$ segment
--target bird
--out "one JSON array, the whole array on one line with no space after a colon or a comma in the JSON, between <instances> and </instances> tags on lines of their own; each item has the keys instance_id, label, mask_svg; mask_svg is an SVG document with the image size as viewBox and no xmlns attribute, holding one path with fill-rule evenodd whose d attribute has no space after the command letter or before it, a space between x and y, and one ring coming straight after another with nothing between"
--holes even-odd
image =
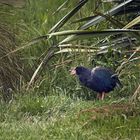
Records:
<instances>
[{"instance_id":1,"label":"bird","mask_svg":"<svg viewBox=\"0 0 140 140\"><path fill-rule=\"evenodd\" d=\"M116 74L110 69L105 67L99 66L97 66L92 69L87 68L83 66L79 66L75 67L70 70L70 74L73 75L77 75L78 78L81 84L86 87L96 92L97 92L97 98L100 100L104 100L104 98L106 94L107 93L111 92L117 85L121 87L122 87L122 85L117 75L118 74Z\"/></svg>"}]
</instances>

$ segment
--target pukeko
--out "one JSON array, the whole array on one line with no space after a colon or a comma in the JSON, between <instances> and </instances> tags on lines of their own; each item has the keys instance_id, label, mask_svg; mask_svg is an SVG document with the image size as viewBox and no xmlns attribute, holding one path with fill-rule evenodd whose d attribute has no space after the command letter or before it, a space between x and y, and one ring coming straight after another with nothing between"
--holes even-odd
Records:
<instances>
[{"instance_id":1,"label":"pukeko","mask_svg":"<svg viewBox=\"0 0 140 140\"><path fill-rule=\"evenodd\" d=\"M103 100L105 96L105 94L113 90L116 86L117 85L123 86L122 85L116 74L109 69L104 67L96 67L91 70L91 69L86 68L82 66L78 66L78 67L71 69L71 75L77 75L81 84L89 88L98 93L97 96L100 100Z\"/></svg>"}]
</instances>

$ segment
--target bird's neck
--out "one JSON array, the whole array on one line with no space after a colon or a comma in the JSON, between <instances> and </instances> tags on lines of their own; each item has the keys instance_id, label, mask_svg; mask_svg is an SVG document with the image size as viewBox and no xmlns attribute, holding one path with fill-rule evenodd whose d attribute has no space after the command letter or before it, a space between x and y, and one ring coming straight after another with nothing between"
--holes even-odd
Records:
<instances>
[{"instance_id":1,"label":"bird's neck","mask_svg":"<svg viewBox=\"0 0 140 140\"><path fill-rule=\"evenodd\" d=\"M91 75L91 71L87 69L88 70L83 71L82 73L78 75L79 77L79 79L84 79L82 78L86 79L90 79L89 78Z\"/></svg>"}]
</instances>

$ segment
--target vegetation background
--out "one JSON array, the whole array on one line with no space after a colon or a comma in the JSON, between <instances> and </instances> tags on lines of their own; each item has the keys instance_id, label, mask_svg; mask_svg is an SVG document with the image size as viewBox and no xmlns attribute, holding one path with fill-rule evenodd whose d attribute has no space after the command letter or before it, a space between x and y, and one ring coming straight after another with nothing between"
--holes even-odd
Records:
<instances>
[{"instance_id":1,"label":"vegetation background","mask_svg":"<svg viewBox=\"0 0 140 140\"><path fill-rule=\"evenodd\" d=\"M0 98L0 139L10 140L14 139L21 140L27 139L28 140L64 139L76 140L89 139L93 140L110 139L110 140L127 139L137 140L140 139L140 112L139 95L140 91L139 87L140 81L140 54L139 39L140 5L138 1L134 0L120 1L113 2L113 0L109 1L103 0L58 0L31 0L23 1L25 0L15 1L17 0L6 1L0 0L0 78L0 86L1 91ZM122 89L117 88L112 92L108 96L104 101L99 101L95 99L96 95L91 90L81 87L77 79L70 76L69 73L70 68L78 65L82 65L91 68L99 65L109 67L117 73L123 85Z\"/></svg>"}]
</instances>

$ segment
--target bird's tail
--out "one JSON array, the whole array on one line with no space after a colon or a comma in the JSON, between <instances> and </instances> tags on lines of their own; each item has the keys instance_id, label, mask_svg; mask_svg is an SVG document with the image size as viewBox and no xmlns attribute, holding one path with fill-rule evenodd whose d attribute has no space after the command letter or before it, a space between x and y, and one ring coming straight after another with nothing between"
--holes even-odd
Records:
<instances>
[{"instance_id":1,"label":"bird's tail","mask_svg":"<svg viewBox=\"0 0 140 140\"><path fill-rule=\"evenodd\" d=\"M123 88L123 86L119 79L117 79L117 85L119 85L119 87Z\"/></svg>"},{"instance_id":2,"label":"bird's tail","mask_svg":"<svg viewBox=\"0 0 140 140\"><path fill-rule=\"evenodd\" d=\"M122 88L123 86L119 79L118 80L118 75L116 74L114 74L110 77L114 79L115 79L118 86Z\"/></svg>"}]
</instances>

